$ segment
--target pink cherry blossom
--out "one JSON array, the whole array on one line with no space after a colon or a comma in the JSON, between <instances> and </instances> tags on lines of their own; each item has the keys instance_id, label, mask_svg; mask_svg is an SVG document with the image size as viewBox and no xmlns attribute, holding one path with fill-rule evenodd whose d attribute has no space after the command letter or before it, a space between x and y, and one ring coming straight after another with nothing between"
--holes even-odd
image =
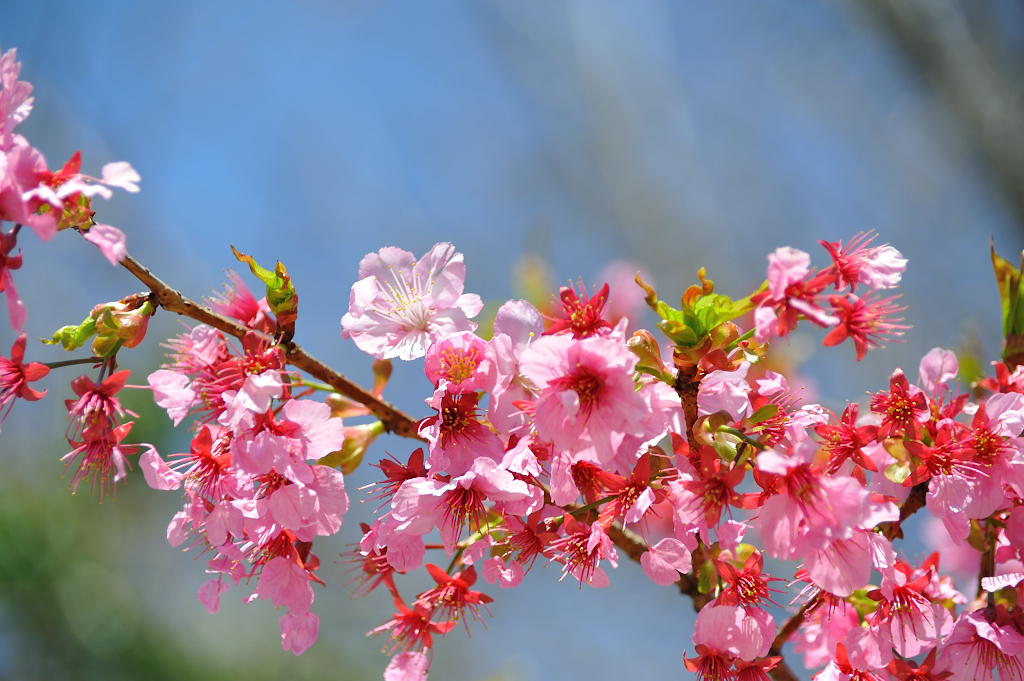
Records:
<instances>
[{"instance_id":1,"label":"pink cherry blossom","mask_svg":"<svg viewBox=\"0 0 1024 681\"><path fill-rule=\"evenodd\" d=\"M287 606L291 613L307 613L313 601L313 593L309 583L309 572L288 557L279 556L273 558L263 566L254 596L264 599L271 599L275 606Z\"/></svg>"},{"instance_id":2,"label":"pink cherry blossom","mask_svg":"<svg viewBox=\"0 0 1024 681\"><path fill-rule=\"evenodd\" d=\"M767 654L775 635L775 625L769 614L757 609L761 615L752 614L740 606L718 605L712 600L698 614L693 636L694 645L703 645L721 651L726 651L744 660L750 661Z\"/></svg>"},{"instance_id":3,"label":"pink cherry blossom","mask_svg":"<svg viewBox=\"0 0 1024 681\"><path fill-rule=\"evenodd\" d=\"M486 457L494 461L501 461L504 455L504 446L496 434L476 418L479 393L454 394L441 385L435 392L430 404L438 413L421 421L419 432L429 443L428 467L435 471L446 471L452 475L461 475L468 471L479 457Z\"/></svg>"},{"instance_id":4,"label":"pink cherry blossom","mask_svg":"<svg viewBox=\"0 0 1024 681\"><path fill-rule=\"evenodd\" d=\"M1024 637L1009 622L989 621L983 609L962 615L957 621L952 632L944 641L934 669L936 673L949 672L948 681L973 681L977 679L992 678L995 671L999 672L1000 679L1019 681L1024 678L1024 663L1021 658L1024 648Z\"/></svg>"},{"instance_id":5,"label":"pink cherry blossom","mask_svg":"<svg viewBox=\"0 0 1024 681\"><path fill-rule=\"evenodd\" d=\"M524 575L524 570L521 564L516 560L506 561L497 555L484 561L482 568L482 575L485 581L490 584L498 583L500 588L514 588L522 582Z\"/></svg>"},{"instance_id":6,"label":"pink cherry blossom","mask_svg":"<svg viewBox=\"0 0 1024 681\"><path fill-rule=\"evenodd\" d=\"M461 331L474 331L477 325L468 320L477 315L484 305L477 294L462 294L465 272L462 253L456 253L451 243L438 243L417 262L412 253L390 246L364 257L359 266L359 281L352 287L348 313L342 318L342 338L352 339L361 350L378 358L398 358L409 360L424 356L432 342Z\"/></svg>"},{"instance_id":7,"label":"pink cherry blossom","mask_svg":"<svg viewBox=\"0 0 1024 681\"><path fill-rule=\"evenodd\" d=\"M543 332L543 319L539 311L525 300L506 301L499 309L494 322L494 335L487 347L487 356L494 366L495 384L489 399L488 420L501 433L523 435L530 424L530 416L515 405L519 402L531 400L536 386L521 373L520 360L521 355L531 342Z\"/></svg>"},{"instance_id":8,"label":"pink cherry blossom","mask_svg":"<svg viewBox=\"0 0 1024 681\"><path fill-rule=\"evenodd\" d=\"M11 49L0 55L0 109L0 152L6 152L11 148L12 144L13 129L27 118L33 108L33 99L31 95L33 87L30 83L18 80L20 73L21 63L17 61L16 49Z\"/></svg>"},{"instance_id":9,"label":"pink cherry blossom","mask_svg":"<svg viewBox=\"0 0 1024 681\"><path fill-rule=\"evenodd\" d=\"M553 442L557 449L578 452L589 446L593 447L599 461L606 462L613 458L624 435L642 436L643 398L636 392L632 374L638 358L624 344L613 339L597 336L576 340L568 335L541 336L521 356L521 371L541 390L535 405L535 426L539 437Z\"/></svg>"},{"instance_id":10,"label":"pink cherry blossom","mask_svg":"<svg viewBox=\"0 0 1024 681\"><path fill-rule=\"evenodd\" d=\"M869 501L870 495L857 480L847 477L824 477L820 472L797 457L788 458L768 449L756 457L759 470L782 477L781 493L773 496L764 503L759 518L765 552L769 556L793 560L804 555L809 551L824 549L834 540L852 538L856 530L872 517L873 511Z\"/></svg>"},{"instance_id":11,"label":"pink cherry blossom","mask_svg":"<svg viewBox=\"0 0 1024 681\"><path fill-rule=\"evenodd\" d=\"M190 380L186 375L165 369L159 369L148 376L147 381L153 391L155 403L166 410L176 427L187 416L196 400L195 392L190 386Z\"/></svg>"},{"instance_id":12,"label":"pink cherry blossom","mask_svg":"<svg viewBox=\"0 0 1024 681\"><path fill-rule=\"evenodd\" d=\"M121 188L131 193L135 193L139 192L139 188L137 184L141 179L139 175L129 163L122 161L120 162L115 162L104 165L101 172L102 182L107 185Z\"/></svg>"},{"instance_id":13,"label":"pink cherry blossom","mask_svg":"<svg viewBox=\"0 0 1024 681\"><path fill-rule=\"evenodd\" d=\"M828 269L835 273L835 286L837 290L849 286L854 289L861 282L875 289L897 287L907 263L898 250L887 244L876 247L869 247L870 242L877 236L872 232L856 234L845 246L840 242L832 243L824 241L819 242L832 256L834 265Z\"/></svg>"},{"instance_id":14,"label":"pink cherry blossom","mask_svg":"<svg viewBox=\"0 0 1024 681\"><path fill-rule=\"evenodd\" d=\"M834 658L837 643L843 642L851 629L859 626L859 618L855 608L844 600L839 600L833 603L824 602L810 612L796 635L795 652L804 654L804 667L811 669L822 666Z\"/></svg>"}]
</instances>

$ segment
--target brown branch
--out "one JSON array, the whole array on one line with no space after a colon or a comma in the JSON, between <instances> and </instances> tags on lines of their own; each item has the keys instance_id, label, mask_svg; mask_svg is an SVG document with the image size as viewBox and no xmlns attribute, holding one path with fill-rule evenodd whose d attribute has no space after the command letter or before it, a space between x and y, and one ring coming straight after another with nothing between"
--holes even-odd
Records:
<instances>
[{"instance_id":1,"label":"brown branch","mask_svg":"<svg viewBox=\"0 0 1024 681\"><path fill-rule=\"evenodd\" d=\"M782 657L782 647L797 630L804 620L808 612L814 608L821 600L816 596L810 599L793 615L787 620L777 634L769 651L769 655ZM788 666L783 657L773 669L769 670L769 676L776 681L798 681L798 678Z\"/></svg>"},{"instance_id":2,"label":"brown branch","mask_svg":"<svg viewBox=\"0 0 1024 681\"><path fill-rule=\"evenodd\" d=\"M288 363L327 384L341 394L367 407L384 425L387 430L403 437L423 440L417 433L417 421L348 379L305 351L294 340L282 343ZM238 339L253 331L237 322L214 312L205 306L189 299L170 287L128 254L120 264L148 287L152 293L156 303L166 310L190 318L219 330Z\"/></svg>"},{"instance_id":3,"label":"brown branch","mask_svg":"<svg viewBox=\"0 0 1024 681\"><path fill-rule=\"evenodd\" d=\"M926 497L928 489L928 480L916 485L912 488L910 493L900 508L900 517L898 521L894 522L883 523L879 525L882 534L892 542L895 538L903 538L901 526L902 522L915 513L926 504Z\"/></svg>"}]
</instances>

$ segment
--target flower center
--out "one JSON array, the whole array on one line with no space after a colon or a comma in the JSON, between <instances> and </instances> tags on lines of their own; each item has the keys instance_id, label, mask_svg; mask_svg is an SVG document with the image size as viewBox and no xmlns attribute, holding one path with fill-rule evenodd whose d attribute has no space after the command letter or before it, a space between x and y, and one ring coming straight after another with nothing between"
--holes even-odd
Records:
<instances>
[{"instance_id":1,"label":"flower center","mask_svg":"<svg viewBox=\"0 0 1024 681\"><path fill-rule=\"evenodd\" d=\"M440 354L442 373L446 374L449 380L454 383L460 383L472 377L480 362L480 353L475 347L466 350L449 347L442 350Z\"/></svg>"}]
</instances>

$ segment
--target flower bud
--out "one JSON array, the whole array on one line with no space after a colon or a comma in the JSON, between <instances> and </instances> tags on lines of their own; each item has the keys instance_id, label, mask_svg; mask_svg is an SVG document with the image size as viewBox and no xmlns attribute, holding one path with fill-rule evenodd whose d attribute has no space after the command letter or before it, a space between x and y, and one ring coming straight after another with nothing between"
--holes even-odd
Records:
<instances>
[{"instance_id":1,"label":"flower bud","mask_svg":"<svg viewBox=\"0 0 1024 681\"><path fill-rule=\"evenodd\" d=\"M392 372L392 364L390 359L375 359L372 365L374 380L374 384L371 392L376 396L380 397L386 384L390 377Z\"/></svg>"},{"instance_id":2,"label":"flower bud","mask_svg":"<svg viewBox=\"0 0 1024 681\"><path fill-rule=\"evenodd\" d=\"M336 467L340 467L342 473L348 474L355 470L361 462L370 444L381 434L385 431L384 425L380 420L368 424L346 427L344 442L341 450L331 453L319 460L317 464Z\"/></svg>"},{"instance_id":3,"label":"flower bud","mask_svg":"<svg viewBox=\"0 0 1024 681\"><path fill-rule=\"evenodd\" d=\"M659 376L665 372L665 366L661 356L660 348L656 339L650 332L644 329L640 329L634 333L627 343L628 348L639 357L638 368L647 369Z\"/></svg>"},{"instance_id":4,"label":"flower bud","mask_svg":"<svg viewBox=\"0 0 1024 681\"><path fill-rule=\"evenodd\" d=\"M332 417L341 418L343 419L355 416L362 416L370 413L366 407L340 394L332 393L325 398L325 403L332 409Z\"/></svg>"}]
</instances>

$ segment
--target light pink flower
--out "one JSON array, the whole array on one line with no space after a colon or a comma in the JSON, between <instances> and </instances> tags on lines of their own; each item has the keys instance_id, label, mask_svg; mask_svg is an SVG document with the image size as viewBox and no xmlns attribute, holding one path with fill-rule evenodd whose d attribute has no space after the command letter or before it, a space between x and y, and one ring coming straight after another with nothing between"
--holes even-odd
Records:
<instances>
[{"instance_id":1,"label":"light pink flower","mask_svg":"<svg viewBox=\"0 0 1024 681\"><path fill-rule=\"evenodd\" d=\"M495 556L484 561L482 567L482 575L485 581L490 584L498 583L500 588L514 588L520 584L524 576L524 570L521 564L516 560L512 560L507 563L499 556Z\"/></svg>"},{"instance_id":2,"label":"light pink flower","mask_svg":"<svg viewBox=\"0 0 1024 681\"><path fill-rule=\"evenodd\" d=\"M854 289L861 282L874 289L898 287L902 274L905 270L907 262L897 250L888 244L876 247L868 247L876 235L871 231L856 234L845 246L840 242L831 243L824 241L818 241L832 256L834 265L828 269L835 275L835 286L837 290L849 286Z\"/></svg>"},{"instance_id":3,"label":"light pink flower","mask_svg":"<svg viewBox=\"0 0 1024 681\"><path fill-rule=\"evenodd\" d=\"M831 605L825 603L813 609L808 615L795 636L796 642L794 649L796 653L804 653L804 667L811 669L824 665L834 657L837 643L844 642L851 628L858 627L859 619L856 609L844 600L839 600Z\"/></svg>"},{"instance_id":4,"label":"light pink flower","mask_svg":"<svg viewBox=\"0 0 1024 681\"><path fill-rule=\"evenodd\" d=\"M772 254L768 256L769 263L768 272L769 289L776 300L784 298L788 287L801 281L809 272L810 260L810 254L791 247L780 247Z\"/></svg>"},{"instance_id":5,"label":"light pink flower","mask_svg":"<svg viewBox=\"0 0 1024 681\"><path fill-rule=\"evenodd\" d=\"M247 374L240 390L236 391L227 391L222 395L227 409L218 420L221 424L237 429L242 423L249 423L252 415L265 413L269 410L273 400L281 397L284 389L280 371L276 369L269 369L259 374Z\"/></svg>"},{"instance_id":6,"label":"light pink flower","mask_svg":"<svg viewBox=\"0 0 1024 681\"><path fill-rule=\"evenodd\" d=\"M856 590L865 586L870 579L872 564L868 539L863 532L858 532L848 539L838 539L831 542L824 548L811 550L805 556L806 569L813 583L825 591L841 597L848 597Z\"/></svg>"},{"instance_id":7,"label":"light pink flower","mask_svg":"<svg viewBox=\"0 0 1024 681\"><path fill-rule=\"evenodd\" d=\"M978 679L993 678L994 671L998 670L1000 679L1018 681L1024 678L1024 665L1020 657L1024 650L1024 637L1008 623L990 622L985 618L985 609L963 614L957 621L951 634L943 642L941 652L934 668L935 673L950 672L949 681L974 681Z\"/></svg>"},{"instance_id":8,"label":"light pink flower","mask_svg":"<svg viewBox=\"0 0 1024 681\"><path fill-rule=\"evenodd\" d=\"M770 615L759 608L748 610L740 606L717 605L712 600L698 614L692 639L695 645L702 645L721 651L726 651L744 660L750 661L767 655L774 638L776 626Z\"/></svg>"},{"instance_id":9,"label":"light pink flower","mask_svg":"<svg viewBox=\"0 0 1024 681\"><path fill-rule=\"evenodd\" d=\"M31 95L33 87L30 83L18 80L20 73L21 63L17 61L16 49L11 49L0 55L0 109L0 152L5 152L9 150L12 144L13 129L27 118L32 109L33 101Z\"/></svg>"},{"instance_id":10,"label":"light pink flower","mask_svg":"<svg viewBox=\"0 0 1024 681\"><path fill-rule=\"evenodd\" d=\"M49 185L48 180L52 175L42 154L32 147L20 135L14 137L14 147L5 153L0 153L0 219L14 222L31 227L42 241L49 241L56 232L58 217L63 209L63 201ZM46 203L50 210L40 213L36 211Z\"/></svg>"},{"instance_id":11,"label":"light pink flower","mask_svg":"<svg viewBox=\"0 0 1024 681\"><path fill-rule=\"evenodd\" d=\"M484 501L514 502L535 497L528 486L488 457L480 457L474 462L469 471L449 482L419 478L404 482L392 500L392 516L400 524L395 532L422 535L429 531L437 524L447 548L455 546L467 526L475 529L482 526L486 516Z\"/></svg>"},{"instance_id":12,"label":"light pink flower","mask_svg":"<svg viewBox=\"0 0 1024 681\"><path fill-rule=\"evenodd\" d=\"M465 272L462 253L456 253L451 243L438 243L417 262L413 254L398 248L388 247L364 257L359 268L359 281L352 286L348 313L342 318L342 338L351 338L361 350L378 358L397 358L409 360L424 356L430 343L458 332L475 330L476 324L468 320L480 312L484 304L476 294L462 294Z\"/></svg>"},{"instance_id":13,"label":"light pink flower","mask_svg":"<svg viewBox=\"0 0 1024 681\"><path fill-rule=\"evenodd\" d=\"M182 475L170 469L160 457L155 449L151 448L140 456L139 463L147 483L151 488L159 490L167 490L176 489L180 486Z\"/></svg>"},{"instance_id":14,"label":"light pink flower","mask_svg":"<svg viewBox=\"0 0 1024 681\"><path fill-rule=\"evenodd\" d=\"M128 162L121 161L105 164L101 171L101 181L107 185L121 188L131 193L136 193L140 191L138 184L141 178L137 172Z\"/></svg>"},{"instance_id":15,"label":"light pink flower","mask_svg":"<svg viewBox=\"0 0 1024 681\"><path fill-rule=\"evenodd\" d=\"M515 406L517 402L532 400L536 386L520 372L520 356L533 340L543 333L543 319L539 311L525 300L507 301L499 310L494 321L494 335L487 347L487 356L494 366L495 374L495 385L489 398L488 419L500 433L523 435L531 422L530 415Z\"/></svg>"},{"instance_id":16,"label":"light pink flower","mask_svg":"<svg viewBox=\"0 0 1024 681\"><path fill-rule=\"evenodd\" d=\"M892 649L892 643L884 630L871 629L860 627L852 627L845 638L845 645L850 664L853 668L862 670L881 669L887 665L893 660Z\"/></svg>"},{"instance_id":17,"label":"light pink flower","mask_svg":"<svg viewBox=\"0 0 1024 681\"><path fill-rule=\"evenodd\" d=\"M770 450L758 454L756 461L758 469L782 478L779 494L774 495L765 502L758 518L766 555L784 559L796 559L806 555L809 551L826 549L833 540L852 539L855 531L871 519L875 512L870 500L870 494L852 477L826 477L796 456L786 457Z\"/></svg>"},{"instance_id":18,"label":"light pink flower","mask_svg":"<svg viewBox=\"0 0 1024 681\"><path fill-rule=\"evenodd\" d=\"M733 550L743 539L747 529L746 523L733 520L726 520L717 526L716 531L716 537L721 548L728 550Z\"/></svg>"},{"instance_id":19,"label":"light pink flower","mask_svg":"<svg viewBox=\"0 0 1024 681\"><path fill-rule=\"evenodd\" d=\"M259 579L259 583L253 595L263 599L271 599L275 606L287 606L292 614L308 612L313 600L313 593L309 583L309 572L289 557L277 556L264 564Z\"/></svg>"},{"instance_id":20,"label":"light pink flower","mask_svg":"<svg viewBox=\"0 0 1024 681\"><path fill-rule=\"evenodd\" d=\"M872 248L860 271L860 279L873 289L888 288L895 288L899 284L902 274L906 268L907 260L903 258L900 252L892 246L886 245L880 247Z\"/></svg>"}]
</instances>

